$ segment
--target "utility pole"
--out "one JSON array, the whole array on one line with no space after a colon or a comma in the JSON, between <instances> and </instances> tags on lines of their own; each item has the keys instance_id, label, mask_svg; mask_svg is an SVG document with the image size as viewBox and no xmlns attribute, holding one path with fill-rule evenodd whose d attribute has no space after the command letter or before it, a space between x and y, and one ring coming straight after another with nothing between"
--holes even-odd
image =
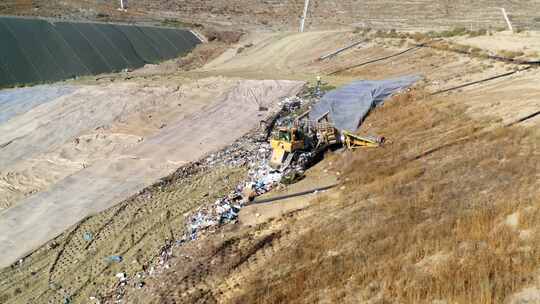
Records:
<instances>
[{"instance_id":1,"label":"utility pole","mask_svg":"<svg viewBox=\"0 0 540 304\"><path fill-rule=\"evenodd\" d=\"M500 8L507 24L510 31L513 32L514 32L514 30L510 20L505 9L506 8Z\"/></svg>"},{"instance_id":2,"label":"utility pole","mask_svg":"<svg viewBox=\"0 0 540 304\"><path fill-rule=\"evenodd\" d=\"M127 0L120 0L120 10L125 11L127 11Z\"/></svg>"},{"instance_id":3,"label":"utility pole","mask_svg":"<svg viewBox=\"0 0 540 304\"><path fill-rule=\"evenodd\" d=\"M302 17L301 18L300 28L300 32L304 32L305 21L307 17L307 14L309 6L310 0L305 0L305 3Z\"/></svg>"}]
</instances>

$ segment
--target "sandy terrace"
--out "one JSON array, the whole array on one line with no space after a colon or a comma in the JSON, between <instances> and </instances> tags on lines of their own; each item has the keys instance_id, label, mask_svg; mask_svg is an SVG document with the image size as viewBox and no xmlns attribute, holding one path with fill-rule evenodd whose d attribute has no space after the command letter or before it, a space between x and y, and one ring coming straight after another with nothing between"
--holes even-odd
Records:
<instances>
[{"instance_id":1,"label":"sandy terrace","mask_svg":"<svg viewBox=\"0 0 540 304\"><path fill-rule=\"evenodd\" d=\"M196 82L182 85L175 83L156 85L132 83L119 83L96 86L69 86L65 88L44 86L25 89L19 93L13 90L3 93L11 98L11 113L18 113L0 125L0 142L5 146L0 151L0 209L7 208L26 196L46 189L51 184L100 161L121 158L129 150L149 136L157 133L174 120L194 113L203 109L211 99L234 86L234 81L228 81L218 78L210 78Z\"/></svg>"},{"instance_id":2,"label":"sandy terrace","mask_svg":"<svg viewBox=\"0 0 540 304\"><path fill-rule=\"evenodd\" d=\"M296 94L304 83L295 81L257 81L208 78L181 85L169 84L156 87L133 83L78 87L74 92L42 104L0 125L0 143L10 143L0 150L2 181L0 188L4 206L12 206L0 213L0 231L6 232L0 236L0 265L6 266L19 256L32 250L88 215L108 208L172 172L184 164L196 160L208 152L221 148L258 125L268 112L259 112L259 107L253 96L270 109L277 109L277 102L283 97Z\"/></svg>"},{"instance_id":3,"label":"sandy terrace","mask_svg":"<svg viewBox=\"0 0 540 304\"><path fill-rule=\"evenodd\" d=\"M512 33L508 31L501 32L498 32L487 35L475 37L459 37L450 39L458 43L472 46L487 50L496 53L503 51L519 52L523 53L523 59L532 60L540 60L540 32L529 31L520 33Z\"/></svg>"}]
</instances>

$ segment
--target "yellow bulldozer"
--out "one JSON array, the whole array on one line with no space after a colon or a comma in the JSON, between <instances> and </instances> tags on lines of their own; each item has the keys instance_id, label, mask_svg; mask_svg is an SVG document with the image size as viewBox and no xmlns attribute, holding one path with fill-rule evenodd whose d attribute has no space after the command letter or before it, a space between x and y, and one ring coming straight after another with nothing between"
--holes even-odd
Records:
<instances>
[{"instance_id":1,"label":"yellow bulldozer","mask_svg":"<svg viewBox=\"0 0 540 304\"><path fill-rule=\"evenodd\" d=\"M308 123L301 124L297 118L292 127L279 127L273 134L270 141L272 149L272 154L270 164L273 168L284 170L289 166L297 152L315 152L314 154L321 152L333 146L341 145L348 149L357 149L363 147L378 147L382 145L384 141L384 137L368 136L360 136L348 131L340 131L327 121L322 121L328 115L324 115L314 123ZM305 117L304 114L299 117Z\"/></svg>"}]
</instances>

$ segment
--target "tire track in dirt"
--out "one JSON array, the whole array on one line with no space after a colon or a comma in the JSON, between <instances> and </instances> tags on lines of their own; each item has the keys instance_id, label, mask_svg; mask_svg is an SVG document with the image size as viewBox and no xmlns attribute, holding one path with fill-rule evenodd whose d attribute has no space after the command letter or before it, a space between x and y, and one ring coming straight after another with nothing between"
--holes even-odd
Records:
<instances>
[{"instance_id":1,"label":"tire track in dirt","mask_svg":"<svg viewBox=\"0 0 540 304\"><path fill-rule=\"evenodd\" d=\"M114 273L124 271L132 275L137 271L141 271L144 266L170 236L170 229L176 236L184 232L184 214L202 202L211 201L229 191L229 183L244 176L243 171L229 171L225 169L210 172L201 172L184 180L172 181L169 186L163 186L140 197L136 197L105 212L89 218L75 229L50 242L57 244L54 250L47 249L48 245L32 255L22 264L14 268L4 269L1 273L3 278L0 282L0 296L20 286L23 293L10 297L7 303L20 303L52 301L64 301L65 294L72 295L74 299L87 299L108 290L115 280ZM113 254L122 255L124 261L120 263L106 263L106 258ZM91 244L87 244L83 237L84 232L94 232ZM54 289L49 286L49 277L52 278ZM161 216L169 212L168 219ZM8 278L12 285L4 284ZM43 264L43 268L37 268L37 264ZM30 280L34 283L25 287Z\"/></svg>"}]
</instances>

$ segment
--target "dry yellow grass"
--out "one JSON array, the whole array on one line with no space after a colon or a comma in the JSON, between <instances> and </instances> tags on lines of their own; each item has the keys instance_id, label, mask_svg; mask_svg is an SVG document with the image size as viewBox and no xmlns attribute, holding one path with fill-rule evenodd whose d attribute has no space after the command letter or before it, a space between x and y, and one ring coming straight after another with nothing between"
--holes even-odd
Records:
<instances>
[{"instance_id":1,"label":"dry yellow grass","mask_svg":"<svg viewBox=\"0 0 540 304\"><path fill-rule=\"evenodd\" d=\"M239 303L430 303L439 299L450 303L500 303L524 286L533 283L540 263L539 240L536 236L525 241L519 236L523 228L536 230L540 204L537 180L539 156L531 145L539 138L527 130L516 128L484 128L492 123L472 121L464 117L461 107L433 100L417 100L418 93L413 92L394 101L375 111L366 124L370 132L392 136L385 148L333 156L332 160L343 173L345 189L338 200L321 200L287 229L293 233L300 231L292 246L280 249L256 274L249 275L241 293L232 301ZM504 223L507 217L518 210L529 210L516 227ZM439 103L434 108L430 103Z\"/></svg>"}]
</instances>

